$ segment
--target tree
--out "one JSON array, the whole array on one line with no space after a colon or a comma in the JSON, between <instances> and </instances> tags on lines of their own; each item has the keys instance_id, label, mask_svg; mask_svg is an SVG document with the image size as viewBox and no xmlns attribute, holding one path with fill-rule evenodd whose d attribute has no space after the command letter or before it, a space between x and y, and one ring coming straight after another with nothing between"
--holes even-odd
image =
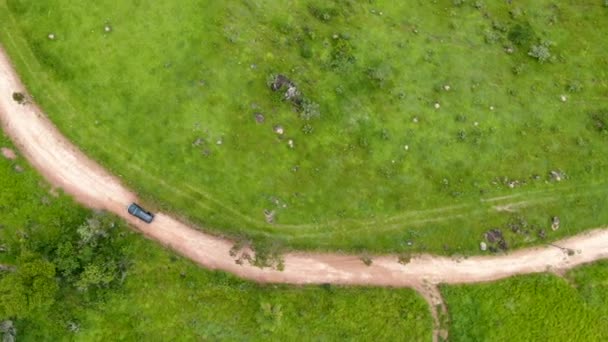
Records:
<instances>
[{"instance_id":1,"label":"tree","mask_svg":"<svg viewBox=\"0 0 608 342\"><path fill-rule=\"evenodd\" d=\"M0 317L5 318L13 317L20 318L27 317L30 313L40 310L47 310L54 302L55 296L58 290L58 286L55 276L55 269L54 265L47 261L40 259L34 259L31 255L27 255L26 260L22 261L16 272L10 274L0 279Z\"/></svg>"},{"instance_id":2,"label":"tree","mask_svg":"<svg viewBox=\"0 0 608 342\"><path fill-rule=\"evenodd\" d=\"M101 265L97 264L91 264L86 266L83 272L81 273L80 278L77 282L76 285L79 290L85 291L92 287L103 287L109 285L115 278L117 273L116 271L116 267L113 263L105 267Z\"/></svg>"}]
</instances>

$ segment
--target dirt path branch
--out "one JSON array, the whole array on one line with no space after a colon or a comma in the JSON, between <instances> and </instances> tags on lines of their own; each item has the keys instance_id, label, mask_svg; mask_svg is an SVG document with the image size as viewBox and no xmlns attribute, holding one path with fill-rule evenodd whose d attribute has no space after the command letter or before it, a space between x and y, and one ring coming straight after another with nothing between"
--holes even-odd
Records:
<instances>
[{"instance_id":1,"label":"dirt path branch","mask_svg":"<svg viewBox=\"0 0 608 342\"><path fill-rule=\"evenodd\" d=\"M19 104L13 97L14 93L27 94L5 53L0 49L0 118L4 130L27 159L49 182L75 197L80 202L90 207L108 210L122 217L147 236L156 240L205 267L212 269L219 269L254 281L298 284L321 283L407 287L419 288L424 284L484 282L503 278L518 274L561 270L608 257L608 230L597 230L557 242L561 246L578 252L571 256L554 247L542 247L522 250L501 256L473 257L458 261L450 258L425 255L416 256L406 265L399 264L396 255L374 256L372 266L365 266L357 256L322 253L290 253L284 257L284 271L257 268L246 263L238 266L229 255L233 242L200 232L160 212L150 226L137 221L127 214L126 206L137 198L135 194L123 186L120 181L82 153L58 131L34 103Z\"/></svg>"}]
</instances>

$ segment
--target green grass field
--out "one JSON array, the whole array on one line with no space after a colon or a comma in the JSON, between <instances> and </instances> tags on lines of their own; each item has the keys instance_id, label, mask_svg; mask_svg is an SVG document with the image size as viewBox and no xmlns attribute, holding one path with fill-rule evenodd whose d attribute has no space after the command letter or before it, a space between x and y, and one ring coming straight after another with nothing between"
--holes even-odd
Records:
<instances>
[{"instance_id":1,"label":"green grass field","mask_svg":"<svg viewBox=\"0 0 608 342\"><path fill-rule=\"evenodd\" d=\"M470 254L477 250L483 232L523 216L530 226L526 233L506 233L511 248L542 242L537 233L546 228L549 241L608 223L605 199L608 192L608 113L604 101L608 90L608 41L603 30L608 10L600 0L569 1L462 1L358 2L349 0L280 2L274 1L220 1L140 2L44 0L0 0L0 38L36 101L68 137L135 189L153 207L178 214L210 231L302 249L392 251L422 251ZM294 105L268 87L269 76L281 73L295 83L307 105ZM559 216L563 224L558 232L548 230L551 216ZM515 213L498 212L492 207L512 203ZM266 224L264 210L276 211L276 223ZM551 170L566 174L561 183L551 178ZM280 124L286 132L280 137L272 129ZM255 123L256 112L266 117L263 124Z\"/></svg>"},{"instance_id":2,"label":"green grass field","mask_svg":"<svg viewBox=\"0 0 608 342\"><path fill-rule=\"evenodd\" d=\"M76 205L67 196L50 194L50 189L21 158L15 161L0 158L0 244L8 250L0 255L0 265L15 265L18 271L34 262L49 262L55 266L57 290L47 303L22 312L15 321L18 341L74 340L89 341L124 340L324 340L431 341L431 320L428 308L421 298L408 289L347 288L332 286L293 287L278 285L258 285L237 279L224 273L204 270L127 229L118 221L108 240L99 239L97 255L110 252L126 265L124 280L119 272L109 284L94 284L84 291L75 288L83 274L80 269L67 277L62 273L67 260L57 250L74 236L80 237L79 229L92 213ZM450 341L523 341L540 340L563 341L604 341L608 335L605 322L608 317L608 263L601 262L570 271L564 279L549 275L522 276L494 283L463 286L443 286L441 290L447 302L451 323L449 327ZM14 317L4 315L17 290L8 280L10 273L0 271L0 321ZM0 135L0 146L12 147L7 139ZM25 263L23 257L29 249L29 256ZM79 257L88 254L80 249Z\"/></svg>"},{"instance_id":3,"label":"green grass field","mask_svg":"<svg viewBox=\"0 0 608 342\"><path fill-rule=\"evenodd\" d=\"M443 286L441 290L447 303L450 316L450 340L455 341L605 341L608 337L608 263L604 261L574 269L563 278L547 274L530 276L521 276L502 281L480 285L454 286Z\"/></svg>"},{"instance_id":4,"label":"green grass field","mask_svg":"<svg viewBox=\"0 0 608 342\"><path fill-rule=\"evenodd\" d=\"M93 227L86 220L95 214L78 206L67 196L50 194L50 189L22 158L11 162L0 156L0 243L7 250L0 253L0 265L16 266L16 272L0 272L0 322L11 318L15 323L18 341L80 341L233 340L274 341L297 340L368 340L376 338L389 341L430 341L432 324L428 307L422 298L410 289L351 288L328 286L291 287L287 286L264 286L240 280L224 273L207 271L145 239L111 217L104 221L93 237L83 233L83 227ZM87 271L92 265L101 270L101 278ZM0 147L12 146L0 133ZM65 254L70 242L79 247ZM22 167L21 173L14 170L16 166Z\"/></svg>"}]
</instances>

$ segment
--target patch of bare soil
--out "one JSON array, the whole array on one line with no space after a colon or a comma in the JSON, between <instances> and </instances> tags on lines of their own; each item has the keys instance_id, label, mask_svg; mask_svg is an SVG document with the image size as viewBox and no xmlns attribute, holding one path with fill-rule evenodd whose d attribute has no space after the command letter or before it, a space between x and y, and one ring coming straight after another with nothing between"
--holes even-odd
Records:
<instances>
[{"instance_id":1,"label":"patch of bare soil","mask_svg":"<svg viewBox=\"0 0 608 342\"><path fill-rule=\"evenodd\" d=\"M17 157L16 153L11 149L6 147L2 147L0 150L1 154L7 159L11 160L15 160Z\"/></svg>"}]
</instances>

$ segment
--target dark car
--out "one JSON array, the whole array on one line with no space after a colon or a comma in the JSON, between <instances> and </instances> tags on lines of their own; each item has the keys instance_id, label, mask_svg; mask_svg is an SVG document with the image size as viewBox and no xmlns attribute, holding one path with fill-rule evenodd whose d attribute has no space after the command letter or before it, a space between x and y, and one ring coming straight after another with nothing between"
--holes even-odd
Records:
<instances>
[{"instance_id":1,"label":"dark car","mask_svg":"<svg viewBox=\"0 0 608 342\"><path fill-rule=\"evenodd\" d=\"M132 203L128 208L128 213L138 218L147 223L151 223L154 219L154 215L151 213L147 211L137 204L136 203Z\"/></svg>"}]
</instances>

